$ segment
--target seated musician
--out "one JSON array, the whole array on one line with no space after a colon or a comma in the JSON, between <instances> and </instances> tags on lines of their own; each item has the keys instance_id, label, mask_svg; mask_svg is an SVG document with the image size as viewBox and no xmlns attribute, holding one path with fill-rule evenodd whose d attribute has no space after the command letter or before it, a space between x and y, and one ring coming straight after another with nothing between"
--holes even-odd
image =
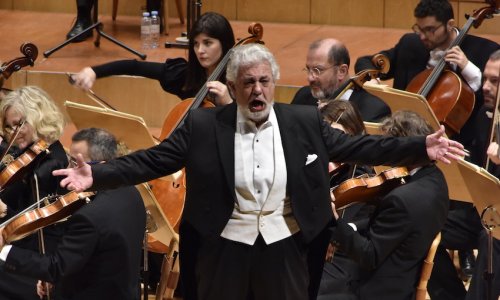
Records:
<instances>
[{"instance_id":1,"label":"seated musician","mask_svg":"<svg viewBox=\"0 0 500 300\"><path fill-rule=\"evenodd\" d=\"M417 284L420 274L422 263L433 240L445 222L449 204L447 187L445 179L440 170L432 163L405 165L411 175L406 179L406 183L397 187L381 198L374 213L371 218L366 236L360 234L344 220L338 217L333 200L332 205L338 225L332 229L332 237L337 248L359 263L361 267L362 278L356 293L359 299L384 299L391 300L414 299ZM388 136L413 136L430 134L433 130L422 118L413 112L403 111L398 111L383 122L382 131Z\"/></svg>"},{"instance_id":2,"label":"seated musician","mask_svg":"<svg viewBox=\"0 0 500 300\"><path fill-rule=\"evenodd\" d=\"M360 267L358 263L347 256L347 254L340 251L333 252L332 246L330 245L321 280L318 296L318 300L334 299L338 300L355 299L355 292L361 278ZM323 119L333 127L341 130L351 135L360 135L365 133L365 127L359 112L351 102L340 100L332 100L320 109ZM367 203L356 203L340 211L340 216L344 221L348 222L357 228L358 232L365 232L368 219L373 212L374 206ZM335 169L329 174L332 174L330 184L332 188L351 178L373 173L372 168L366 166L346 163L339 165L331 164L330 169Z\"/></svg>"},{"instance_id":3,"label":"seated musician","mask_svg":"<svg viewBox=\"0 0 500 300\"><path fill-rule=\"evenodd\" d=\"M0 104L0 134L9 142L13 142L14 155L4 157L2 171L5 179L18 177L19 180L11 180L2 185L0 209L2 223L36 202L37 198L41 199L51 194L65 194L66 190L59 187L59 178L51 176L52 170L67 166L68 160L62 144L58 141L64 128L64 117L48 94L38 87L26 86L11 91L4 97ZM36 280L8 272L5 266L0 266L0 295L6 299L38 299L36 292ZM48 226L43 231L43 235L33 234L12 244L39 252L39 245L43 244L47 254L53 251L62 233L62 228L58 225ZM18 161L11 161L16 158L25 159L37 157L27 167L21 170ZM36 150L38 146L44 148L46 143L49 153L42 151L38 154ZM15 177L4 176L15 170ZM13 135L17 132L17 138Z\"/></svg>"},{"instance_id":4,"label":"seated musician","mask_svg":"<svg viewBox=\"0 0 500 300\"><path fill-rule=\"evenodd\" d=\"M122 187L117 189L99 192L90 203L85 205L74 213L65 224L64 235L53 253L46 255L39 255L31 250L16 246L4 245L3 239L0 246L3 246L0 257L4 262L5 269L11 272L53 283L55 299L115 299L134 300L139 299L139 278L141 257L146 218L144 205L138 191L133 187ZM92 162L111 159L116 156L117 144L113 136L104 130L92 128L79 131L73 137L70 153L72 157L81 156L85 161ZM48 291L39 285L40 297Z\"/></svg>"},{"instance_id":5,"label":"seated musician","mask_svg":"<svg viewBox=\"0 0 500 300\"><path fill-rule=\"evenodd\" d=\"M235 41L231 25L225 17L215 12L206 12L194 23L189 36L189 61L182 58L167 59L165 63L130 60L116 61L97 66L86 67L76 74L72 76L75 86L85 90L91 89L97 79L113 75L136 75L158 80L164 90L182 99L193 98L216 68L221 60L234 45ZM217 106L233 102L225 84L225 72L218 81L207 82L209 93Z\"/></svg>"},{"instance_id":6,"label":"seated musician","mask_svg":"<svg viewBox=\"0 0 500 300\"><path fill-rule=\"evenodd\" d=\"M350 78L349 73L350 58L348 50L343 43L335 39L328 38L315 41L310 45L308 50L305 69L309 85L303 87L297 92L292 101L291 104L323 105L327 102L336 98L343 90ZM349 89L339 97L339 99L351 102L359 111L364 121L376 121L390 114L390 109L381 99L361 89Z\"/></svg>"}]
</instances>

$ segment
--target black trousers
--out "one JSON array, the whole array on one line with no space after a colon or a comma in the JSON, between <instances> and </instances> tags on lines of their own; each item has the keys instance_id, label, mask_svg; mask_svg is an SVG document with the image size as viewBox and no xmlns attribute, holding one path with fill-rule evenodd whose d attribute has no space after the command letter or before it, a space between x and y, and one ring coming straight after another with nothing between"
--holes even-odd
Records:
<instances>
[{"instance_id":1,"label":"black trousers","mask_svg":"<svg viewBox=\"0 0 500 300\"><path fill-rule=\"evenodd\" d=\"M302 242L300 232L286 239L267 245L260 235L254 245L249 245L228 240L220 237L213 240L206 240L202 242L195 269L198 294L198 299L214 300L235 299L249 300L253 299L257 300L301 300L308 299L308 290L309 280L307 254L307 246Z\"/></svg>"}]
</instances>

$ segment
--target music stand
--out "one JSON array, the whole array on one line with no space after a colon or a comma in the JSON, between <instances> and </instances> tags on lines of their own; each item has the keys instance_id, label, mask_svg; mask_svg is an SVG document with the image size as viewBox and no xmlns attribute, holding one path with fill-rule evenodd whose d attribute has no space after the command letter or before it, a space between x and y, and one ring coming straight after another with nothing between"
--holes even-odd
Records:
<instances>
[{"instance_id":1,"label":"music stand","mask_svg":"<svg viewBox=\"0 0 500 300\"><path fill-rule=\"evenodd\" d=\"M101 36L119 46L129 51L138 56L143 60L146 60L147 55L137 51L127 46L113 37L107 34L103 30L103 25L98 19L98 0L94 0L93 15L93 19L94 23L78 34L67 40L55 47L46 51L43 53L44 57L48 58L51 54L64 47L82 35L95 29L97 33L96 38L94 42L95 47L100 47L100 38Z\"/></svg>"},{"instance_id":2,"label":"music stand","mask_svg":"<svg viewBox=\"0 0 500 300\"><path fill-rule=\"evenodd\" d=\"M430 124L433 129L438 130L440 125L428 103L423 96L416 94L392 88L382 85L376 85L366 84L362 87L370 93L380 98L390 107L392 112L400 110L408 110L416 112L426 120ZM469 192L465 183L465 180L458 169L457 162L452 161L450 165L438 161L437 165L445 176L448 187L450 199L466 202L472 202L472 197ZM376 123L369 123L365 122L368 134L381 134Z\"/></svg>"},{"instance_id":3,"label":"music stand","mask_svg":"<svg viewBox=\"0 0 500 300\"><path fill-rule=\"evenodd\" d=\"M187 29L186 34L180 37L176 38L177 42L171 43L173 42L165 42L165 48L174 48L189 49L189 42L188 37L194 23L199 19L201 12L202 0L187 0L187 18L186 27Z\"/></svg>"},{"instance_id":4,"label":"music stand","mask_svg":"<svg viewBox=\"0 0 500 300\"><path fill-rule=\"evenodd\" d=\"M134 151L151 147L156 144L154 139L151 135L143 119L137 116L104 108L67 101L64 103L67 112L77 129L93 127L101 128L105 129L114 135L120 144L124 144L128 150ZM177 257L178 251L179 237L168 220L147 183L137 184L136 187L140 193L146 208L147 216L147 229L146 233L163 244L168 246L167 252L165 256L159 286L157 289L156 299L161 300L165 294L171 299L178 280L179 274L179 263ZM148 274L147 263L147 251L145 251L144 280L144 299L147 299ZM144 249L148 248L147 238L145 238ZM170 181L169 177L177 175L175 174L162 178ZM98 105L102 105L93 98L91 97Z\"/></svg>"},{"instance_id":5,"label":"music stand","mask_svg":"<svg viewBox=\"0 0 500 300\"><path fill-rule=\"evenodd\" d=\"M468 189L473 197L475 206L481 217L482 223L488 235L487 262L487 269L483 275L487 286L487 300L493 300L493 294L492 285L494 276L493 267L493 238L500 239L500 200L498 196L500 192L500 180L485 170L485 169L464 161L459 162L459 168L463 175L467 180Z\"/></svg>"}]
</instances>

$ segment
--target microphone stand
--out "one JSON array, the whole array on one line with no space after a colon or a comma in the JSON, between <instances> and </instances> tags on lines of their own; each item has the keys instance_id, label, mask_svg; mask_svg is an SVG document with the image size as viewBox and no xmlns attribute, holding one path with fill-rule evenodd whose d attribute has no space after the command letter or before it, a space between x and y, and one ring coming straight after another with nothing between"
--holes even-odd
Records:
<instances>
[{"instance_id":1,"label":"microphone stand","mask_svg":"<svg viewBox=\"0 0 500 300\"><path fill-rule=\"evenodd\" d=\"M143 60L146 60L147 55L137 51L127 46L113 37L107 34L103 30L103 25L98 19L98 0L94 0L93 15L94 24L88 27L78 34L67 40L55 47L44 52L43 55L47 58L53 53L64 47L82 35L86 33L95 29L97 33L97 36L94 42L95 47L100 47L100 38L101 36L119 46L125 49L138 56Z\"/></svg>"}]
</instances>

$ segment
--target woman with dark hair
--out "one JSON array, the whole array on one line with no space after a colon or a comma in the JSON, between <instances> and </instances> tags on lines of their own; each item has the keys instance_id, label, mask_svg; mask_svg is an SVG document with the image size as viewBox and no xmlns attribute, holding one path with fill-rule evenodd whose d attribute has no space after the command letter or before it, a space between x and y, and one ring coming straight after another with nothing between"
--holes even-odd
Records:
<instances>
[{"instance_id":1,"label":"woman with dark hair","mask_svg":"<svg viewBox=\"0 0 500 300\"><path fill-rule=\"evenodd\" d=\"M76 74L72 76L75 86L85 90L91 89L97 78L101 78L114 75L132 75L145 77L158 80L165 91L173 94L182 99L193 98L215 69L220 61L229 50L234 46L235 42L233 31L227 19L223 16L214 12L207 12L201 16L193 26L189 36L189 49L188 62L183 58L167 59L165 63L139 61L135 60L122 60L91 67L86 67ZM225 73L218 81L207 82L207 86L216 105L222 105L233 102L225 85Z\"/></svg>"}]
</instances>

